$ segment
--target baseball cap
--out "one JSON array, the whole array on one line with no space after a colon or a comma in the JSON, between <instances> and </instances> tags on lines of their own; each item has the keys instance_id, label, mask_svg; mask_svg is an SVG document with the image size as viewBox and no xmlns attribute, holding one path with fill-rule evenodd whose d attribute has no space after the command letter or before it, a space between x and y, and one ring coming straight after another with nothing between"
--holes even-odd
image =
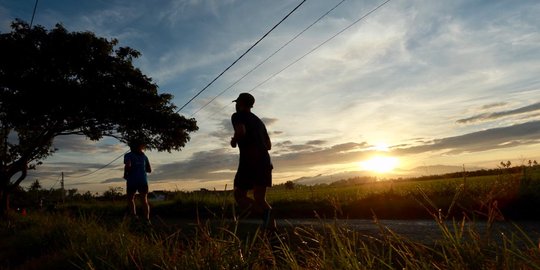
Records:
<instances>
[{"instance_id":1,"label":"baseball cap","mask_svg":"<svg viewBox=\"0 0 540 270\"><path fill-rule=\"evenodd\" d=\"M233 102L241 102L248 106L253 107L254 102L255 104L255 99L251 94L247 93L241 93L236 100L233 100Z\"/></svg>"}]
</instances>

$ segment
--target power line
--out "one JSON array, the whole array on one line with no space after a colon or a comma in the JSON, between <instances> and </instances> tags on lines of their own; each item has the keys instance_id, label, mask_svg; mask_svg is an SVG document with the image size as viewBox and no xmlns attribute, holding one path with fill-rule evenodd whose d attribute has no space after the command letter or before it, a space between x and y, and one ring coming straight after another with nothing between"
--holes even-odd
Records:
<instances>
[{"instance_id":1,"label":"power line","mask_svg":"<svg viewBox=\"0 0 540 270\"><path fill-rule=\"evenodd\" d=\"M259 67L280 51L285 47L295 40L301 35L308 30L314 25L343 3L346 0L343 0L329 10L308 26L279 48L258 64L237 80L213 98L192 114L190 117L192 117L203 109L211 103L216 99L227 91Z\"/></svg>"},{"instance_id":2,"label":"power line","mask_svg":"<svg viewBox=\"0 0 540 270\"><path fill-rule=\"evenodd\" d=\"M257 85L247 92L251 92L282 72L299 61L301 60L308 55L312 53L342 33L347 30L354 25L364 19L371 14L383 6L391 0L386 0L386 1L376 7L355 21L346 27L329 38L306 53L280 70L272 75L268 78Z\"/></svg>"},{"instance_id":3,"label":"power line","mask_svg":"<svg viewBox=\"0 0 540 270\"><path fill-rule=\"evenodd\" d=\"M33 10L33 11L30 24L30 28L32 27L35 15L37 9L38 1L40 0L36 0L35 3Z\"/></svg>"},{"instance_id":4,"label":"power line","mask_svg":"<svg viewBox=\"0 0 540 270\"><path fill-rule=\"evenodd\" d=\"M252 88L249 92L251 92L299 61L342 33L374 12L389 2L391 0L387 0L337 33L332 36L297 59ZM288 17L303 4L307 0L304 0L297 6L253 45L213 80L178 110L177 112L184 108L229 69L254 47L271 32ZM256 66L232 85L227 88L208 103L203 106L203 108L238 82L249 74L286 46L297 38L338 6L346 0L343 0L301 32ZM82 175L74 176L69 176L72 178L81 178L95 173L107 167L126 154L128 152L125 152L105 165L91 172ZM221 109L223 109L231 104L228 104ZM202 108L195 112L194 114L201 110ZM58 181L52 186L54 187L58 182ZM36 0L36 7L38 0ZM32 17L33 20L34 15ZM35 7L34 12L35 14Z\"/></svg>"},{"instance_id":5,"label":"power line","mask_svg":"<svg viewBox=\"0 0 540 270\"><path fill-rule=\"evenodd\" d=\"M305 57L321 47L342 33L374 12L389 2L391 0L387 0L376 7L349 25L326 40L286 66L263 81L248 91L251 92L276 76ZM253 71L286 46L293 41L332 11L344 2L346 0L343 0L298 34L273 53L238 80L215 97L192 115L192 116L201 110L212 102L218 97L228 90L234 85ZM306 1L304 0L292 11L275 26L253 45L242 55L236 60L226 69L196 95L177 111L181 110L186 106L208 87L239 60L267 35L299 7ZM72 177L73 178L79 178L87 176L105 168L117 160L125 154L124 153L107 164L96 170L83 175ZM231 104L228 104L219 110L221 111Z\"/></svg>"},{"instance_id":6,"label":"power line","mask_svg":"<svg viewBox=\"0 0 540 270\"><path fill-rule=\"evenodd\" d=\"M264 84L282 72L301 60L308 55L312 53L333 39L347 30L351 27L364 19L382 7L386 4L392 0L387 0L376 7L365 14L358 19L332 36L303 55L280 70L261 82L247 92L252 92L262 85ZM218 111L211 115L212 116L221 111L232 103L228 103Z\"/></svg>"},{"instance_id":7,"label":"power line","mask_svg":"<svg viewBox=\"0 0 540 270\"><path fill-rule=\"evenodd\" d=\"M52 185L49 190L53 190L53 189L56 185L60 180L61 180L62 176L61 174L58 179L55 183L55 184Z\"/></svg>"},{"instance_id":8,"label":"power line","mask_svg":"<svg viewBox=\"0 0 540 270\"><path fill-rule=\"evenodd\" d=\"M286 19L304 3L307 1L305 0L304 0L298 5L282 19L273 27L256 42L246 51L224 70L215 78L202 89L179 109L176 111L178 112L182 110L184 108L190 103L204 91L219 78L234 65L250 51L261 41L269 34Z\"/></svg>"},{"instance_id":9,"label":"power line","mask_svg":"<svg viewBox=\"0 0 540 270\"><path fill-rule=\"evenodd\" d=\"M70 178L79 178L87 176L95 173L107 167L113 163L117 160L122 157L130 151L127 151L114 159L110 162L103 166L93 171L82 175L74 176L70 176Z\"/></svg>"}]
</instances>

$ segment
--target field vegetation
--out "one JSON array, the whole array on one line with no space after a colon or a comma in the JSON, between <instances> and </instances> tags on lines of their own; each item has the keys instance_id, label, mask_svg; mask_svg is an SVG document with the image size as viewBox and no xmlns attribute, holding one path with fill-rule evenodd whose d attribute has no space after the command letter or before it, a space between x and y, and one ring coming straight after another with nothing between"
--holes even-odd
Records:
<instances>
[{"instance_id":1,"label":"field vegetation","mask_svg":"<svg viewBox=\"0 0 540 270\"><path fill-rule=\"evenodd\" d=\"M152 226L125 217L125 203L119 193L107 198L91 196L74 201L67 198L66 203L47 209L24 208L26 212L11 213L10 218L0 222L0 269L540 269L540 251L537 235L516 225L512 231L502 233L491 226L499 221L535 220L539 217L540 171L539 166L500 167L496 174L476 175L471 176L466 174L382 181L366 178L347 179L326 185L304 186L287 183L272 188L267 197L275 209L277 218L286 219L308 218L315 220L315 225L297 225L279 226L277 232L264 231L255 223L245 222L247 218L241 210L235 208L230 191L167 192L167 200L152 202ZM438 225L439 236L429 243L401 235L383 225L382 219L426 219L432 220ZM347 220L357 218L371 219L379 233L370 234L352 229L338 220Z\"/></svg>"}]
</instances>

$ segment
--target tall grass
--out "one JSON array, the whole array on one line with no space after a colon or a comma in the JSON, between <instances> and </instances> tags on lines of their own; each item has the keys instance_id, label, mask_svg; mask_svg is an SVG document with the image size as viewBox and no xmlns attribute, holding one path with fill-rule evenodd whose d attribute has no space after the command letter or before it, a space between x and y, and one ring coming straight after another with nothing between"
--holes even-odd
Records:
<instances>
[{"instance_id":1,"label":"tall grass","mask_svg":"<svg viewBox=\"0 0 540 270\"><path fill-rule=\"evenodd\" d=\"M364 187L343 187L344 193L320 189L293 190L288 194L269 193L269 198L275 206L284 201L309 207L319 219L312 225L282 225L277 232L268 232L260 229L258 225L227 217L237 215L230 193L214 193L182 194L170 202L154 206L159 212L193 205L195 213L206 211L211 215L197 215L195 219L178 221L162 220L155 214L152 227L117 214L125 203L109 204L111 216L100 212L103 206L90 210L79 207L66 212L51 213L29 212L27 216L15 215L9 220L0 221L0 269L540 269L540 249L537 237L516 225L512 230L500 230L495 224L504 217L499 202L509 197L537 192L538 178L534 177L528 181L509 175L494 179L458 179L443 181L427 181L414 185L404 183L373 183L371 190L363 190ZM394 205L396 211L406 209L404 197L408 203L417 205L437 226L438 232L429 242L400 234L380 222L381 213L375 207L383 203ZM372 202L370 212L377 233L359 231L335 218L352 210L351 205L362 208L355 203ZM327 217L318 214L319 206L326 207L331 215ZM463 214L453 215L457 210Z\"/></svg>"},{"instance_id":2,"label":"tall grass","mask_svg":"<svg viewBox=\"0 0 540 270\"><path fill-rule=\"evenodd\" d=\"M540 170L538 168L530 173L510 174L504 173L500 175L415 181L383 181L347 186L298 186L293 189L288 189L283 186L268 189L267 200L274 206L277 216L283 218L301 217L306 218L322 217L327 218L371 218L373 210L383 219L393 218L408 219L430 218L431 217L414 199L422 196L417 190L423 190L431 200L441 208L453 210L444 214L460 218L463 214L472 215L482 214L493 203L497 203L502 214L513 219L526 218L540 216L540 178ZM165 202L151 202L152 215L161 217L186 219L203 218L234 218L234 201L232 191L220 191L216 192L177 192ZM74 204L65 208L75 213L81 212L92 213L99 216L122 216L125 212L126 203L122 200L114 202L93 202L89 204ZM459 197L454 198L456 190L461 190Z\"/></svg>"},{"instance_id":3,"label":"tall grass","mask_svg":"<svg viewBox=\"0 0 540 270\"><path fill-rule=\"evenodd\" d=\"M479 224L466 218L447 220L440 210L430 212L438 226L440 234L429 243L416 240L399 234L387 227L374 216L373 221L379 233L362 233L336 220L324 219L313 225L285 225L276 234L258 230L258 226L221 219L210 219L179 225L158 221L149 227L135 220L123 219L106 221L94 216L71 216L59 214L33 213L27 216L18 216L10 221L1 223L0 268L5 269L315 269L540 269L540 254L537 241L518 227L508 232L481 229ZM437 209L435 203L426 196L418 200L426 205L426 210Z\"/></svg>"}]
</instances>

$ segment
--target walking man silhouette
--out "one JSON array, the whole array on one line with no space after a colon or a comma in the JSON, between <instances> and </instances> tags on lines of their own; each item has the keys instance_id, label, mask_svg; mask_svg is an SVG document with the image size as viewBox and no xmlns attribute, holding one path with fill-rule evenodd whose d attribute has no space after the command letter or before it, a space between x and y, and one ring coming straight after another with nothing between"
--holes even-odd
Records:
<instances>
[{"instance_id":1,"label":"walking man silhouette","mask_svg":"<svg viewBox=\"0 0 540 270\"><path fill-rule=\"evenodd\" d=\"M152 171L150 163L147 157L144 153L145 144L137 140L129 142L130 152L124 155L124 179L126 179L128 203L128 206L132 216L137 217L136 211L135 196L138 191L143 205L143 214L146 222L150 223L150 215L149 217L150 208L147 196L149 191L147 174Z\"/></svg>"},{"instance_id":2,"label":"walking man silhouette","mask_svg":"<svg viewBox=\"0 0 540 270\"><path fill-rule=\"evenodd\" d=\"M273 167L268 150L271 150L271 142L265 125L251 110L255 102L255 98L250 93L241 93L236 100L236 112L232 115L231 121L235 131L230 143L233 148L238 146L240 154L238 169L234 179L234 197L237 204L242 207L249 209L255 214L261 215L263 220L263 227L266 229L275 229L275 222L272 217L271 212L272 208L266 200L266 195L267 187L272 187L272 171ZM247 192L253 189L253 199L248 197Z\"/></svg>"}]
</instances>

